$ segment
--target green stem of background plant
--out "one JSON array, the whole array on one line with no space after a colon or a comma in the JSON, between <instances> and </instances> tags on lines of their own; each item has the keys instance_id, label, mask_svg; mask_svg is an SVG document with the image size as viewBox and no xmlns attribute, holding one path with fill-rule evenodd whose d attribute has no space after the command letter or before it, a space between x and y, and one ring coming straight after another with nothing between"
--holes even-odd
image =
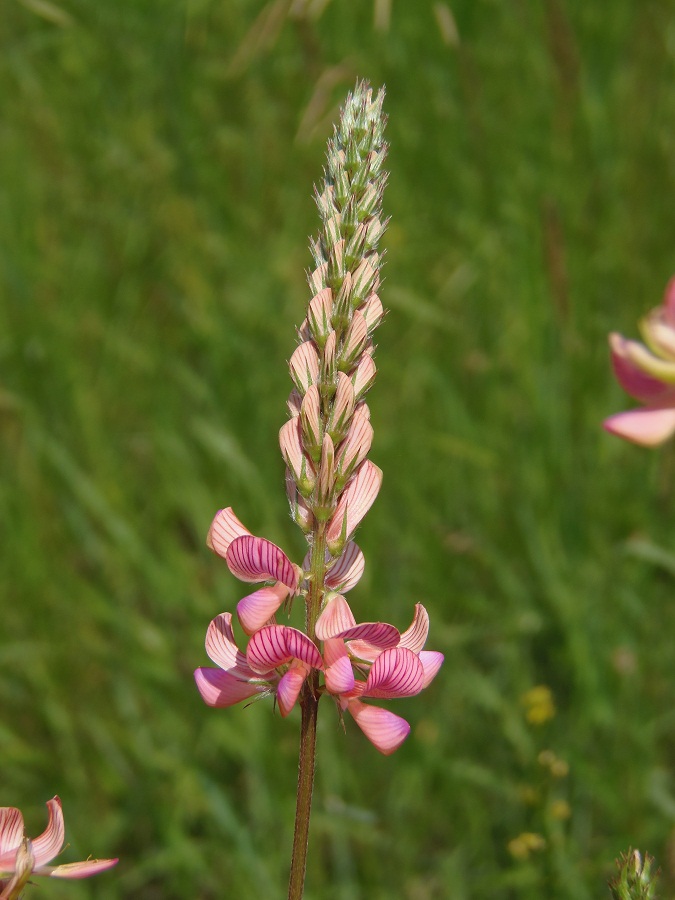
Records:
<instances>
[{"instance_id":1,"label":"green stem of background plant","mask_svg":"<svg viewBox=\"0 0 675 900\"><path fill-rule=\"evenodd\" d=\"M318 686L319 672L313 669L304 684L301 702L302 712L297 795L293 847L289 885L288 900L301 900L304 888L315 765L316 735L319 697ZM325 556L326 544L324 523L316 525L311 551L309 588L306 600L306 632L310 639L315 640L315 628L323 595L326 570Z\"/></svg>"}]
</instances>

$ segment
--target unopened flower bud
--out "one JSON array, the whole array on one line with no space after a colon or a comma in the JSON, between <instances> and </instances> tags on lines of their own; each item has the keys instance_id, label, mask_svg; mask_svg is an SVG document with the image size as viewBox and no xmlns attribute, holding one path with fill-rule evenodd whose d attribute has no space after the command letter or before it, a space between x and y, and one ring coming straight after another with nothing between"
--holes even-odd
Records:
<instances>
[{"instance_id":1,"label":"unopened flower bud","mask_svg":"<svg viewBox=\"0 0 675 900\"><path fill-rule=\"evenodd\" d=\"M287 407L291 416L291 417L300 415L302 400L302 395L294 388L289 395L287 402Z\"/></svg>"},{"instance_id":2,"label":"unopened flower bud","mask_svg":"<svg viewBox=\"0 0 675 900\"><path fill-rule=\"evenodd\" d=\"M305 534L309 534L313 529L315 522L314 516L306 501L300 494L296 484L290 471L286 469L286 490L292 519L301 529Z\"/></svg>"},{"instance_id":3,"label":"unopened flower bud","mask_svg":"<svg viewBox=\"0 0 675 900\"><path fill-rule=\"evenodd\" d=\"M289 362L290 374L297 389L303 396L310 386L317 383L319 376L319 356L316 347L312 341L305 341L296 348Z\"/></svg>"},{"instance_id":4,"label":"unopened flower bud","mask_svg":"<svg viewBox=\"0 0 675 900\"><path fill-rule=\"evenodd\" d=\"M339 290L342 286L345 275L344 254L344 240L342 239L333 244L331 248L327 248L329 256L328 258L325 282L334 292Z\"/></svg>"},{"instance_id":5,"label":"unopened flower bud","mask_svg":"<svg viewBox=\"0 0 675 900\"><path fill-rule=\"evenodd\" d=\"M352 376L355 396L357 400L364 396L374 382L376 375L376 366L372 358L369 354L364 353L359 361L356 369Z\"/></svg>"},{"instance_id":6,"label":"unopened flower bud","mask_svg":"<svg viewBox=\"0 0 675 900\"><path fill-rule=\"evenodd\" d=\"M329 288L325 288L314 296L309 305L307 319L311 335L319 348L323 348L329 335L332 330L330 321L333 303L332 292Z\"/></svg>"},{"instance_id":7,"label":"unopened flower bud","mask_svg":"<svg viewBox=\"0 0 675 900\"><path fill-rule=\"evenodd\" d=\"M359 308L366 321L368 333L370 336L381 322L384 315L384 308L378 295L372 292L368 297L363 305Z\"/></svg>"},{"instance_id":8,"label":"unopened flower bud","mask_svg":"<svg viewBox=\"0 0 675 900\"><path fill-rule=\"evenodd\" d=\"M312 464L303 451L300 416L296 416L285 423L280 430L279 437L280 446L283 458L295 481L301 494L305 497L310 496L316 483L316 473Z\"/></svg>"},{"instance_id":9,"label":"unopened flower bud","mask_svg":"<svg viewBox=\"0 0 675 900\"><path fill-rule=\"evenodd\" d=\"M352 288L352 276L350 272L347 272L335 299L332 312L331 323L335 329L342 331L346 329L350 323L352 302L351 298Z\"/></svg>"},{"instance_id":10,"label":"unopened flower bud","mask_svg":"<svg viewBox=\"0 0 675 900\"><path fill-rule=\"evenodd\" d=\"M320 393L317 384L312 384L303 398L300 415L302 432L302 439L305 450L316 463L320 460L321 448L323 435L322 430Z\"/></svg>"},{"instance_id":11,"label":"unopened flower bud","mask_svg":"<svg viewBox=\"0 0 675 900\"><path fill-rule=\"evenodd\" d=\"M324 237L325 245L328 251L342 238L341 219L341 215L337 213L324 222Z\"/></svg>"},{"instance_id":12,"label":"unopened flower bud","mask_svg":"<svg viewBox=\"0 0 675 900\"><path fill-rule=\"evenodd\" d=\"M341 371L338 375L338 384L327 428L328 432L335 443L339 443L346 436L355 405L355 394L351 379Z\"/></svg>"},{"instance_id":13,"label":"unopened flower bud","mask_svg":"<svg viewBox=\"0 0 675 900\"><path fill-rule=\"evenodd\" d=\"M374 432L369 420L369 410L366 404L362 404L355 411L346 437L338 449L335 464L335 488L341 491L355 470L366 457L370 449Z\"/></svg>"},{"instance_id":14,"label":"unopened flower bud","mask_svg":"<svg viewBox=\"0 0 675 900\"><path fill-rule=\"evenodd\" d=\"M354 305L359 305L367 296L371 292L377 289L378 271L379 258L376 253L371 256L364 259L353 274L352 292Z\"/></svg>"},{"instance_id":15,"label":"unopened flower bud","mask_svg":"<svg viewBox=\"0 0 675 900\"><path fill-rule=\"evenodd\" d=\"M319 473L316 488L316 501L311 506L318 521L326 521L334 511L333 492L335 471L334 445L329 434L325 434L323 439Z\"/></svg>"},{"instance_id":16,"label":"unopened flower bud","mask_svg":"<svg viewBox=\"0 0 675 900\"><path fill-rule=\"evenodd\" d=\"M321 360L321 369L320 373L321 389L321 394L323 399L330 399L334 396L336 387L335 385L337 369L336 358L336 331L331 331L326 342Z\"/></svg>"},{"instance_id":17,"label":"unopened flower bud","mask_svg":"<svg viewBox=\"0 0 675 900\"><path fill-rule=\"evenodd\" d=\"M368 338L368 332L366 320L363 314L357 309L353 314L351 322L346 335L339 355L338 368L342 371L349 372L359 358L362 353Z\"/></svg>"},{"instance_id":18,"label":"unopened flower bud","mask_svg":"<svg viewBox=\"0 0 675 900\"><path fill-rule=\"evenodd\" d=\"M325 261L319 263L313 272L310 273L308 277L308 282L313 295L317 294L324 289L326 282L327 263Z\"/></svg>"}]
</instances>

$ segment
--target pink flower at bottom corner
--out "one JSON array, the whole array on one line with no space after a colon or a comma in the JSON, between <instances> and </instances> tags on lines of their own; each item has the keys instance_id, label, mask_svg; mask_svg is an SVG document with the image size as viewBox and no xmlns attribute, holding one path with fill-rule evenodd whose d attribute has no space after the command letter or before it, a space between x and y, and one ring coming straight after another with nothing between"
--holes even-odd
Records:
<instances>
[{"instance_id":1,"label":"pink flower at bottom corner","mask_svg":"<svg viewBox=\"0 0 675 900\"><path fill-rule=\"evenodd\" d=\"M32 875L57 878L76 879L86 878L111 868L117 864L118 859L89 860L55 866L46 865L61 852L65 839L65 828L60 798L56 796L47 802L49 817L47 828L40 836L32 840L24 837L24 821L21 811L14 807L0 807L0 889L0 900L11 900L16 897Z\"/></svg>"}]
</instances>

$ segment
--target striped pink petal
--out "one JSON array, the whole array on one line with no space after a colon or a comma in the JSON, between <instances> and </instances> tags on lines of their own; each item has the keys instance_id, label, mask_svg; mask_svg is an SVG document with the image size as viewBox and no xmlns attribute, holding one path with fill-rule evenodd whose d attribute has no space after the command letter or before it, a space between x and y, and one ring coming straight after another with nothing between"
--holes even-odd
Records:
<instances>
[{"instance_id":1,"label":"striped pink petal","mask_svg":"<svg viewBox=\"0 0 675 900\"><path fill-rule=\"evenodd\" d=\"M360 623L342 632L336 636L348 641L356 640L363 641L376 648L378 652L384 649L396 647L399 643L400 639L400 632L391 624L380 622L372 623Z\"/></svg>"},{"instance_id":2,"label":"striped pink petal","mask_svg":"<svg viewBox=\"0 0 675 900\"><path fill-rule=\"evenodd\" d=\"M336 637L339 633L357 624L348 603L343 596L336 594L328 600L316 623L315 632L318 639L324 641L332 637Z\"/></svg>"},{"instance_id":3,"label":"striped pink petal","mask_svg":"<svg viewBox=\"0 0 675 900\"><path fill-rule=\"evenodd\" d=\"M22 814L19 809L12 807L0 807L0 862L4 859L6 854L15 853L22 841L24 833L24 823ZM0 871L8 871L5 867L0 866Z\"/></svg>"},{"instance_id":4,"label":"striped pink petal","mask_svg":"<svg viewBox=\"0 0 675 900\"><path fill-rule=\"evenodd\" d=\"M309 673L309 669L303 665L297 665L290 668L282 677L279 682L277 689L277 700L282 717L286 717L294 707L306 678Z\"/></svg>"},{"instance_id":5,"label":"striped pink petal","mask_svg":"<svg viewBox=\"0 0 675 900\"><path fill-rule=\"evenodd\" d=\"M265 673L295 659L302 661L312 668L322 669L322 656L313 642L303 633L296 629L286 626L269 625L264 627L255 633L249 642L247 649L247 660L249 665L254 672Z\"/></svg>"},{"instance_id":6,"label":"striped pink petal","mask_svg":"<svg viewBox=\"0 0 675 900\"><path fill-rule=\"evenodd\" d=\"M326 586L332 589L343 593L352 589L359 582L365 567L365 558L359 547L353 542L349 542L345 547L342 553L328 571L325 581Z\"/></svg>"},{"instance_id":7,"label":"striped pink petal","mask_svg":"<svg viewBox=\"0 0 675 900\"><path fill-rule=\"evenodd\" d=\"M242 535L248 535L250 533L234 514L231 508L226 508L218 512L212 522L207 537L207 546L221 557L225 557L229 546L234 539Z\"/></svg>"},{"instance_id":8,"label":"striped pink petal","mask_svg":"<svg viewBox=\"0 0 675 900\"><path fill-rule=\"evenodd\" d=\"M101 859L99 860L91 859L84 861L78 862L51 867L35 868L35 873L39 875L47 875L52 878L73 879L82 879L99 873L107 870L113 867L118 863L118 859Z\"/></svg>"},{"instance_id":9,"label":"striped pink petal","mask_svg":"<svg viewBox=\"0 0 675 900\"><path fill-rule=\"evenodd\" d=\"M376 366L370 355L364 354L361 358L352 377L355 395L357 399L362 397L371 387L376 377Z\"/></svg>"},{"instance_id":10,"label":"striped pink petal","mask_svg":"<svg viewBox=\"0 0 675 900\"><path fill-rule=\"evenodd\" d=\"M293 353L289 362L289 366L291 377L299 392L304 396L310 386L317 383L319 375L319 356L314 341L308 340L299 345Z\"/></svg>"},{"instance_id":11,"label":"striped pink petal","mask_svg":"<svg viewBox=\"0 0 675 900\"><path fill-rule=\"evenodd\" d=\"M429 616L423 604L417 603L412 624L401 636L399 646L406 647L415 653L419 653L425 645L428 636L429 628Z\"/></svg>"},{"instance_id":12,"label":"striped pink petal","mask_svg":"<svg viewBox=\"0 0 675 900\"><path fill-rule=\"evenodd\" d=\"M353 669L343 640L333 638L324 642L325 681L326 689L333 694L338 695L347 693L353 690L355 682Z\"/></svg>"},{"instance_id":13,"label":"striped pink petal","mask_svg":"<svg viewBox=\"0 0 675 900\"><path fill-rule=\"evenodd\" d=\"M352 479L340 497L334 513L327 526L326 535L328 549L333 553L340 550L351 537L361 521L372 505L376 498L382 482L382 471L369 460L365 460L361 465Z\"/></svg>"},{"instance_id":14,"label":"striped pink petal","mask_svg":"<svg viewBox=\"0 0 675 900\"><path fill-rule=\"evenodd\" d=\"M268 540L248 535L235 538L231 543L226 554L226 560L229 568L233 575L245 582L257 582L269 580L280 581L288 587L291 592L296 590L299 575L298 569L280 548Z\"/></svg>"},{"instance_id":15,"label":"striped pink petal","mask_svg":"<svg viewBox=\"0 0 675 900\"><path fill-rule=\"evenodd\" d=\"M281 582L277 582L275 585L261 588L241 600L237 606L237 614L241 625L246 634L251 635L266 624L279 608L287 597L290 589Z\"/></svg>"},{"instance_id":16,"label":"striped pink petal","mask_svg":"<svg viewBox=\"0 0 675 900\"><path fill-rule=\"evenodd\" d=\"M385 709L365 704L358 700L350 700L347 707L354 719L365 735L378 750L385 755L390 755L403 743L410 731L410 726L404 719Z\"/></svg>"},{"instance_id":17,"label":"striped pink petal","mask_svg":"<svg viewBox=\"0 0 675 900\"><path fill-rule=\"evenodd\" d=\"M197 687L202 698L206 704L212 707L224 708L234 705L259 693L269 692L269 684L260 682L251 682L241 680L227 671L209 667L201 667L195 670L194 675Z\"/></svg>"},{"instance_id":18,"label":"striped pink petal","mask_svg":"<svg viewBox=\"0 0 675 900\"><path fill-rule=\"evenodd\" d=\"M616 414L606 419L603 423L603 427L609 432L641 446L650 447L658 446L675 434L675 408L652 408L646 407Z\"/></svg>"},{"instance_id":19,"label":"striped pink petal","mask_svg":"<svg viewBox=\"0 0 675 900\"><path fill-rule=\"evenodd\" d=\"M56 796L47 802L49 817L47 827L43 833L32 841L32 849L35 859L34 866L36 868L47 863L61 851L65 840L65 830L61 802L58 796Z\"/></svg>"},{"instance_id":20,"label":"striped pink petal","mask_svg":"<svg viewBox=\"0 0 675 900\"><path fill-rule=\"evenodd\" d=\"M370 669L364 690L362 695L371 697L392 698L414 696L422 690L424 682L424 668L417 655L406 648L395 647L383 651L375 660Z\"/></svg>"},{"instance_id":21,"label":"striped pink petal","mask_svg":"<svg viewBox=\"0 0 675 900\"><path fill-rule=\"evenodd\" d=\"M423 689L427 687L435 677L439 670L444 660L444 655L436 651L421 651L418 657L423 667L424 672Z\"/></svg>"},{"instance_id":22,"label":"striped pink petal","mask_svg":"<svg viewBox=\"0 0 675 900\"><path fill-rule=\"evenodd\" d=\"M224 613L216 617L210 624L207 630L205 645L207 654L212 661L222 669L228 671L240 680L247 681L253 674L247 662L246 657L237 647L232 628L232 614Z\"/></svg>"}]
</instances>

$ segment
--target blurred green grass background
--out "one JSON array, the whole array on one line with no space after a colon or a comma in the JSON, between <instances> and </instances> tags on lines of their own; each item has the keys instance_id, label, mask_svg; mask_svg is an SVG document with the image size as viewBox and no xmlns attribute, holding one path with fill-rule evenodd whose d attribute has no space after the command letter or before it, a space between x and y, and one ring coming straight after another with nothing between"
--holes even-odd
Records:
<instances>
[{"instance_id":1,"label":"blurred green grass background","mask_svg":"<svg viewBox=\"0 0 675 900\"><path fill-rule=\"evenodd\" d=\"M668 0L600 3L456 0L450 3L325 0L118 0L7 0L0 21L0 392L3 538L0 661L0 802L23 808L31 835L44 828L44 801L57 792L63 800L70 848L62 860L120 855L118 870L87 882L43 886L56 899L285 897L294 803L298 720L282 722L265 703L218 713L201 704L192 680L210 618L235 605L243 589L203 544L215 510L231 504L249 527L302 558L302 540L288 519L277 439L290 382L285 368L306 303L307 236L318 229L310 187L319 180L330 126L357 75L387 86L391 175L384 208L392 215L382 298L390 312L378 335L378 381L370 397L375 434L372 459L385 470L383 490L357 538L367 557L366 575L352 596L358 619L383 618L406 628L417 600L432 612L431 648L446 652L445 668L428 692L395 708L414 724L410 739L394 757L382 759L349 722L343 735L329 706L322 710L307 899L603 898L616 855L632 845L655 853L663 869L663 893L675 892L673 453L641 451L601 432L601 419L629 404L610 374L605 336L611 328L634 334L636 319L657 303L675 266L673 203L675 148L675 10Z\"/></svg>"}]
</instances>

